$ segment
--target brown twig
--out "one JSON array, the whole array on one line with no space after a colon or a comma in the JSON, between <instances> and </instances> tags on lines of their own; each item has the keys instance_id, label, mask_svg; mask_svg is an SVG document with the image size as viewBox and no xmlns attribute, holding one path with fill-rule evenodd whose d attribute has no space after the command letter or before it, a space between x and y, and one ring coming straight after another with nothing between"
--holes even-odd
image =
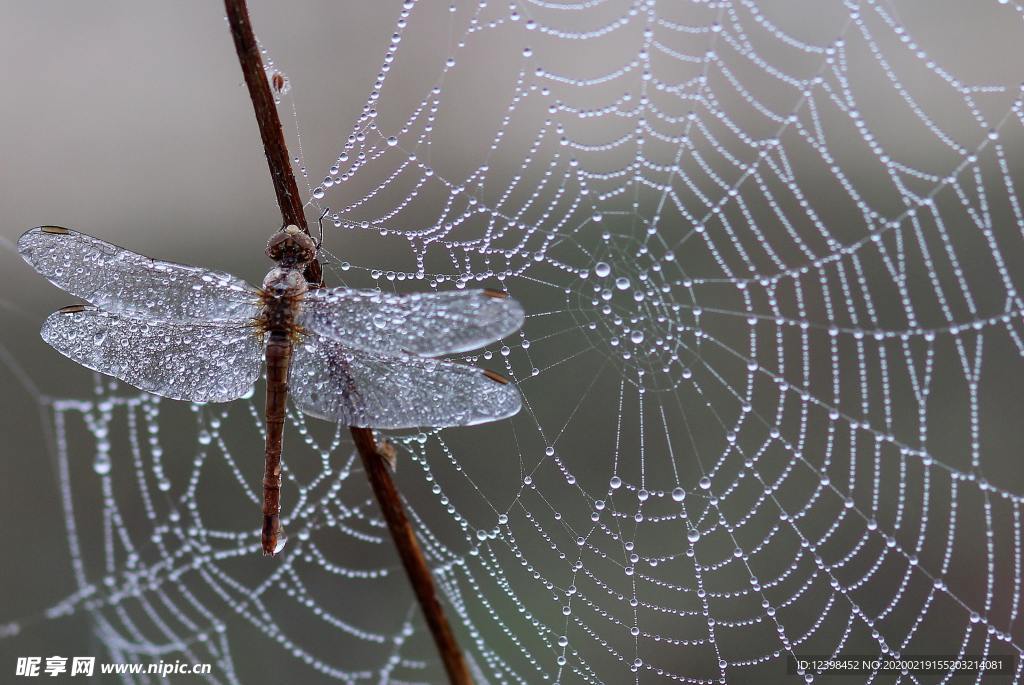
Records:
<instances>
[{"instance_id":1,"label":"brown twig","mask_svg":"<svg viewBox=\"0 0 1024 685\"><path fill-rule=\"evenodd\" d=\"M298 190L278 113L250 21L245 0L226 0L225 5L234 42L256 116L275 191L285 225L293 224L308 230L301 199Z\"/></svg>"},{"instance_id":2,"label":"brown twig","mask_svg":"<svg viewBox=\"0 0 1024 685\"><path fill-rule=\"evenodd\" d=\"M453 685L473 685L467 666L438 597L431 573L405 512L398 492L394 484L386 458L379 453L384 449L394 449L389 445L377 446L371 429L351 427L351 434L362 459L365 471L376 496L401 559L440 653L450 681Z\"/></svg>"},{"instance_id":3,"label":"brown twig","mask_svg":"<svg viewBox=\"0 0 1024 685\"><path fill-rule=\"evenodd\" d=\"M452 685L472 685L466 662L439 600L431 572L406 514L388 465L390 446L377 446L371 429L352 427L351 433L368 478L378 501L392 537L441 656ZM236 49L256 115L284 224L294 224L309 232L278 113L251 25L245 0L225 0L225 7ZM316 286L323 285L320 267L317 261L306 273L306 279Z\"/></svg>"},{"instance_id":4,"label":"brown twig","mask_svg":"<svg viewBox=\"0 0 1024 685\"><path fill-rule=\"evenodd\" d=\"M245 0L225 0L225 7L236 50L255 113L282 218L284 225L296 225L309 235L309 230L278 112L251 24ZM322 270L318 260L314 260L306 270L306 280L317 287L322 286Z\"/></svg>"}]
</instances>

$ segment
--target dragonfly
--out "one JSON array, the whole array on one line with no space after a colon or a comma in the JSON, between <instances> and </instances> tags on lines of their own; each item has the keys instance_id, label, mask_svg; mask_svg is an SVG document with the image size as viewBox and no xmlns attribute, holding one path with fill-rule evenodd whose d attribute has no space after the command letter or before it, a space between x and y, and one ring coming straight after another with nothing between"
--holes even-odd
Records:
<instances>
[{"instance_id":1,"label":"dragonfly","mask_svg":"<svg viewBox=\"0 0 1024 685\"><path fill-rule=\"evenodd\" d=\"M277 555L287 539L280 521L281 458L288 399L304 414L349 426L385 429L466 426L509 418L522 408L517 386L496 372L438 357L479 349L520 329L525 317L521 304L500 290L470 289L397 295L372 289L324 288L309 284L303 274L316 261L320 244L297 226L290 225L272 234L265 253L275 263L258 288L228 273L153 259L71 229L49 225L32 228L18 239L18 252L34 269L55 285L88 303L66 306L47 317L40 331L44 341L65 356L86 367L162 397L200 403L229 401L250 395L265 362L266 381L262 548L264 555Z\"/></svg>"}]
</instances>

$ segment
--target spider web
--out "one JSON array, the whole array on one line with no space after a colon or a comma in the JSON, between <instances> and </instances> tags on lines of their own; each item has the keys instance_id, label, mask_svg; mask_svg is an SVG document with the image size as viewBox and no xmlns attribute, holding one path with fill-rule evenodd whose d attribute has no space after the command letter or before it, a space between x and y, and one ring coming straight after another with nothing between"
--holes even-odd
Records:
<instances>
[{"instance_id":1,"label":"spider web","mask_svg":"<svg viewBox=\"0 0 1024 685\"><path fill-rule=\"evenodd\" d=\"M1021 63L1019 49L985 42L993 23L1020 22L1024 6L1003 2L921 7L899 2L828 2L781 9L753 1L439 3L404 3L361 117L328 168L312 174L298 145L311 205L327 211L327 246L357 239L403 244L404 259L353 265L327 252L331 283L404 291L501 286L523 302L529 316L521 333L464 360L500 370L520 386L525 408L515 419L486 427L394 435L400 485L479 682L716 682L784 679L787 657L811 654L1021 654L1022 488L1014 423L1022 354L1022 300L1015 286L1024 220L1016 188L1024 139L1020 73L995 66ZM285 452L284 524L292 536L280 560L255 568L257 483L238 455L259 450L261 401L184 408L98 381L95 399L42 399L51 415L77 592L47 615L88 611L100 639L115 657L213 660L216 682L237 682L231 642L260 638L313 673L346 682L439 681L429 642L344 433L292 412ZM372 615L346 612L345 593L374 593L382 607ZM194 413L194 433L162 432L167 416ZM980 68L963 55L962 46L994 51ZM420 93L411 109L394 93ZM931 13L956 27L943 35ZM91 461L91 478L73 471ZM103 544L82 544L99 530Z\"/></svg>"}]
</instances>

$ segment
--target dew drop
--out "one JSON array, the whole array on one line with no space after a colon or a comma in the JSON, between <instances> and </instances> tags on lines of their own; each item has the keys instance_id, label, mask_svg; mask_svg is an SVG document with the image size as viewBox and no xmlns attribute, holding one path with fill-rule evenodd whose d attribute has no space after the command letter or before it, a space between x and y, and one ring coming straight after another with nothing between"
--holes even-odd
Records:
<instances>
[{"instance_id":1,"label":"dew drop","mask_svg":"<svg viewBox=\"0 0 1024 685\"><path fill-rule=\"evenodd\" d=\"M106 475L110 473L112 465L109 457L105 455L101 455L96 458L93 463L93 469L96 474L101 475Z\"/></svg>"},{"instance_id":2,"label":"dew drop","mask_svg":"<svg viewBox=\"0 0 1024 685\"><path fill-rule=\"evenodd\" d=\"M602 278L607 277L611 272L610 265L604 262L599 262L594 266L594 271L596 275Z\"/></svg>"}]
</instances>

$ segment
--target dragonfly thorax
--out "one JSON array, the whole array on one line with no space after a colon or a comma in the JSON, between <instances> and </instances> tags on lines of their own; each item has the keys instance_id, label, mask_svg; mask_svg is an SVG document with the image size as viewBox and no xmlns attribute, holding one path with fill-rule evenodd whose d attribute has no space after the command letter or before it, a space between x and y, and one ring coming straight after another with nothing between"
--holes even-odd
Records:
<instances>
[{"instance_id":1,"label":"dragonfly thorax","mask_svg":"<svg viewBox=\"0 0 1024 685\"><path fill-rule=\"evenodd\" d=\"M263 282L263 289L265 293L277 297L300 295L307 291L307 283L301 270L297 268L275 267L268 272Z\"/></svg>"}]
</instances>

